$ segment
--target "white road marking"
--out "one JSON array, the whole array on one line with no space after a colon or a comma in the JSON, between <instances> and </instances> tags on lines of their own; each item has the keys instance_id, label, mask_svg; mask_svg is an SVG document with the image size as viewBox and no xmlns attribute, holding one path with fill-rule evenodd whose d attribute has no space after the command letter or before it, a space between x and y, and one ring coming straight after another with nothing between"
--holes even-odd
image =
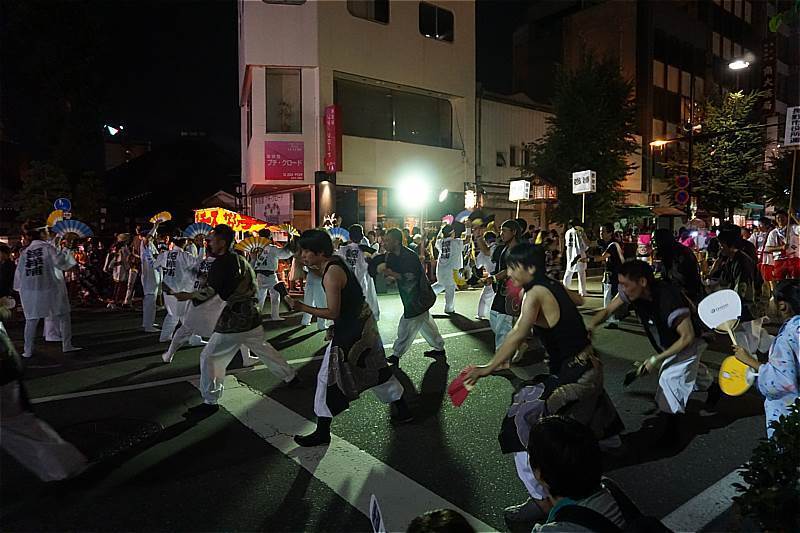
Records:
<instances>
[{"instance_id":1,"label":"white road marking","mask_svg":"<svg viewBox=\"0 0 800 533\"><path fill-rule=\"evenodd\" d=\"M199 379L199 375L184 376L121 386L98 389L34 398L30 400L32 404L47 403L47 402L70 399L128 391L155 387L172 384L195 379ZM491 328L478 328L472 330L450 333L441 336L444 338L452 338L491 330ZM257 368L263 368L264 364L260 362L252 366L229 370L228 374L235 374L252 371ZM288 363L292 365L297 365L307 363L312 361L321 360L323 356L318 356L289 360ZM415 344L426 342L424 339L420 338L412 342ZM392 344L386 344L384 348L392 347Z\"/></svg>"},{"instance_id":2,"label":"white road marking","mask_svg":"<svg viewBox=\"0 0 800 533\"><path fill-rule=\"evenodd\" d=\"M389 531L404 531L413 518L431 509L450 508L462 514L478 532L496 531L492 527L457 507L408 477L336 435L332 435L332 442L328 447L300 448L293 440L293 435L308 433L314 429L313 423L274 400L253 390L232 377L226 377L225 392L219 403L240 422L329 487L337 494L369 518L370 495L375 494L380 502L383 517Z\"/></svg>"},{"instance_id":3,"label":"white road marking","mask_svg":"<svg viewBox=\"0 0 800 533\"><path fill-rule=\"evenodd\" d=\"M732 472L691 499L661 520L665 526L676 532L692 532L699 531L732 506L733 498L737 493L732 484L737 482L744 483L738 471Z\"/></svg>"}]
</instances>

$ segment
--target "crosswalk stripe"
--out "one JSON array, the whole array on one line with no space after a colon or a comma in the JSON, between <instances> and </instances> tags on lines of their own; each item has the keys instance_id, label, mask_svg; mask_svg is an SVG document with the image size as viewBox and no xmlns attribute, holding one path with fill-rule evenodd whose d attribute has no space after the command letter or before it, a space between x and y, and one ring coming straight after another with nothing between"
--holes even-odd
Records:
<instances>
[{"instance_id":1,"label":"crosswalk stripe","mask_svg":"<svg viewBox=\"0 0 800 533\"><path fill-rule=\"evenodd\" d=\"M413 518L427 511L442 508L454 509L465 517L478 532L496 531L492 527L461 509L393 468L338 436L333 435L329 447L300 448L293 440L292 435L308 433L313 430L313 423L276 401L239 382L234 376L227 376L225 383L225 392L219 404L238 420L330 488L338 495L369 518L370 495L374 494L379 501L384 521L388 531L404 531Z\"/></svg>"},{"instance_id":2,"label":"crosswalk stripe","mask_svg":"<svg viewBox=\"0 0 800 533\"><path fill-rule=\"evenodd\" d=\"M737 482L744 483L738 470L732 472L694 497L661 520L670 529L677 532L690 532L699 531L727 510L732 504L736 491L732 484Z\"/></svg>"}]
</instances>

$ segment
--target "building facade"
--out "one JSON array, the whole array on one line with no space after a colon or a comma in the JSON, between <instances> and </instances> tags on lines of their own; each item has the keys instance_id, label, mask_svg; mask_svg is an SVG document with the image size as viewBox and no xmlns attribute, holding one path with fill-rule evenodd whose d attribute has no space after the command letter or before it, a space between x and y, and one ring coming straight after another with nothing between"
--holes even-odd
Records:
<instances>
[{"instance_id":1,"label":"building facade","mask_svg":"<svg viewBox=\"0 0 800 533\"><path fill-rule=\"evenodd\" d=\"M335 212L343 216L343 224L362 223L368 230L380 223L404 218L409 204L429 202L435 206L438 190L449 189L449 202L463 202L464 183L474 181L475 127L475 72L474 3L470 1L432 1L346 0L340 1L266 0L239 2L239 88L242 123L242 182L252 208L262 195L292 195L292 203L309 209L308 226L320 225L322 216ZM400 198L398 184L410 181L424 185L416 196L427 198Z\"/></svg>"}]
</instances>

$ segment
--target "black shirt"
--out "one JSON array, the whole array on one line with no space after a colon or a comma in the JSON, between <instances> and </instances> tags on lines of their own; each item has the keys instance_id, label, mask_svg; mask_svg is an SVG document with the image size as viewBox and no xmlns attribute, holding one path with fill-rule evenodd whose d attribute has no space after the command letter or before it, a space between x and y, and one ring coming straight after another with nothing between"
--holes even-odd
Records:
<instances>
[{"instance_id":1,"label":"black shirt","mask_svg":"<svg viewBox=\"0 0 800 533\"><path fill-rule=\"evenodd\" d=\"M662 280L657 280L651 288L651 299L647 300L640 298L631 303L620 286L618 296L636 312L654 349L662 353L680 338L677 328L681 317L690 317L695 328L695 333L699 332L696 318L692 313L691 304L678 286Z\"/></svg>"},{"instance_id":2,"label":"black shirt","mask_svg":"<svg viewBox=\"0 0 800 533\"><path fill-rule=\"evenodd\" d=\"M506 280L493 284L495 295L492 304L491 310L503 314L507 314L506 307L506 299L507 293L506 284ZM510 248L504 244L498 243L492 255L492 261L494 264L493 275L506 269L506 259Z\"/></svg>"},{"instance_id":3,"label":"black shirt","mask_svg":"<svg viewBox=\"0 0 800 533\"><path fill-rule=\"evenodd\" d=\"M368 262L370 275L376 275L378 264L385 263L386 267L399 274L400 278L396 282L404 309L404 318L410 319L420 315L428 310L432 305L427 305L432 291L427 280L423 283L425 272L417 254L408 248L402 246L399 254L389 253L376 256ZM435 294L433 300L435 301Z\"/></svg>"}]
</instances>

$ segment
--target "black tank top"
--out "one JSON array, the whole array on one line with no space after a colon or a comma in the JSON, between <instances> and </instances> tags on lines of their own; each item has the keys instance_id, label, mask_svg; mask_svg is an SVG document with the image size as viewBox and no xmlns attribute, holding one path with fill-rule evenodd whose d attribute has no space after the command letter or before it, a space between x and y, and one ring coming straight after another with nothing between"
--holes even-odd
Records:
<instances>
[{"instance_id":1,"label":"black tank top","mask_svg":"<svg viewBox=\"0 0 800 533\"><path fill-rule=\"evenodd\" d=\"M548 328L534 325L533 330L539 337L549 356L549 370L551 374L560 375L563 363L572 361L574 357L586 348L590 343L583 319L574 303L561 283L543 276L542 279L535 280L524 287L526 292L535 285L539 285L548 289L555 298L560 310L560 317L558 322L554 327Z\"/></svg>"},{"instance_id":2,"label":"black tank top","mask_svg":"<svg viewBox=\"0 0 800 533\"><path fill-rule=\"evenodd\" d=\"M345 272L347 279L345 286L341 289L340 300L340 310L339 317L334 320L334 334L333 339L334 345L340 347L347 353L351 346L360 338L364 322L362 315L362 310L365 300L362 289L353 272L342 258L338 256L333 256L326 266L323 272L323 279L329 268L334 265L338 266Z\"/></svg>"}]
</instances>

